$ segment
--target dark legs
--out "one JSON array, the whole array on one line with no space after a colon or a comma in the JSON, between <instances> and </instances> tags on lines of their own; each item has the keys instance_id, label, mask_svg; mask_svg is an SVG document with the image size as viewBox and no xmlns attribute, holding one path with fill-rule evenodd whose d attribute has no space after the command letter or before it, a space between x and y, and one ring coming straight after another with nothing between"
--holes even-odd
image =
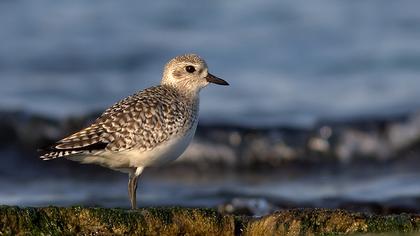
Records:
<instances>
[{"instance_id":1,"label":"dark legs","mask_svg":"<svg viewBox=\"0 0 420 236\"><path fill-rule=\"evenodd\" d=\"M128 188L128 192L131 204L131 208L134 209L136 209L137 208L136 197L137 184L138 180L138 176L131 176L129 177Z\"/></svg>"},{"instance_id":2,"label":"dark legs","mask_svg":"<svg viewBox=\"0 0 420 236\"><path fill-rule=\"evenodd\" d=\"M143 169L143 167L136 167L138 168L134 169L133 170L129 175L128 188L128 192L131 204L131 208L134 209L138 208L137 207L136 194L138 179L139 175L142 173Z\"/></svg>"}]
</instances>

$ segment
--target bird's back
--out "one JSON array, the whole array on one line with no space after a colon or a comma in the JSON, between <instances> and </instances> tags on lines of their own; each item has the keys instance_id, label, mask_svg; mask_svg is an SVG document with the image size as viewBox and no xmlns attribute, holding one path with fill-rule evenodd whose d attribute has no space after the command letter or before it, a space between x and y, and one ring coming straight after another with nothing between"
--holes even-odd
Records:
<instances>
[{"instance_id":1,"label":"bird's back","mask_svg":"<svg viewBox=\"0 0 420 236\"><path fill-rule=\"evenodd\" d=\"M116 153L135 149L140 152L148 151L167 141L175 136L187 133L196 123L198 112L198 97L189 97L179 92L174 88L169 86L159 85L159 86L148 88L124 99L109 108L92 124L86 128L57 142L53 145L45 149L41 150L41 158L47 160L62 157L93 155L97 153L110 152Z\"/></svg>"}]
</instances>

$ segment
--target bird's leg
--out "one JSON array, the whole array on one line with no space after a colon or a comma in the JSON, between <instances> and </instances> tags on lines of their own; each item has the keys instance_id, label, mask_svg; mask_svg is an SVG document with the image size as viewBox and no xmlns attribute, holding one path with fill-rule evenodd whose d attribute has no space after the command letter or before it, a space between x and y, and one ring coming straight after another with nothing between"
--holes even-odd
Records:
<instances>
[{"instance_id":1,"label":"bird's leg","mask_svg":"<svg viewBox=\"0 0 420 236\"><path fill-rule=\"evenodd\" d=\"M131 204L131 208L134 209L138 208L137 207L136 194L138 178L141 173L142 173L143 169L143 167L138 167L132 171L129 175L128 188L128 192Z\"/></svg>"},{"instance_id":2,"label":"bird's leg","mask_svg":"<svg viewBox=\"0 0 420 236\"><path fill-rule=\"evenodd\" d=\"M138 180L138 176L131 176L129 180L129 191L131 206L132 209L136 209L137 207L136 196L137 184Z\"/></svg>"},{"instance_id":3,"label":"bird's leg","mask_svg":"<svg viewBox=\"0 0 420 236\"><path fill-rule=\"evenodd\" d=\"M128 186L128 192L131 204L131 208L134 209L137 207L136 204L136 199L134 199L133 192L134 191L135 193L135 189L134 182L135 184L135 179L137 179L137 176L133 176L135 175L129 177Z\"/></svg>"}]
</instances>

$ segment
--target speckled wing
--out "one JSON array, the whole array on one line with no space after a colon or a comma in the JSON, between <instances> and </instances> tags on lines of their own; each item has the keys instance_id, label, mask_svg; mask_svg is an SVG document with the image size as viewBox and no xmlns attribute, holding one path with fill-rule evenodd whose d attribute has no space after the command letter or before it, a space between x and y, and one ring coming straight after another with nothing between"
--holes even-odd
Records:
<instances>
[{"instance_id":1,"label":"speckled wing","mask_svg":"<svg viewBox=\"0 0 420 236\"><path fill-rule=\"evenodd\" d=\"M86 128L57 142L53 145L40 151L41 159L47 160L71 155L86 154L94 155L99 151L105 151L118 152L135 148L141 151L149 150L161 143L169 139L169 137L189 127L191 122L191 117L195 115L195 109L190 109L192 104L185 104L177 92L167 87L157 86L142 91L124 99L106 110L93 124Z\"/></svg>"}]
</instances>

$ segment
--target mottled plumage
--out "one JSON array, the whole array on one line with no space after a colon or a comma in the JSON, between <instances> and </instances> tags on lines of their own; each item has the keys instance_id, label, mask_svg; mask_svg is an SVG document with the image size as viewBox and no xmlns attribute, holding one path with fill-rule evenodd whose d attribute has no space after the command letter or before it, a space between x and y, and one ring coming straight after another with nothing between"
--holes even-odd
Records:
<instances>
[{"instance_id":1,"label":"mottled plumage","mask_svg":"<svg viewBox=\"0 0 420 236\"><path fill-rule=\"evenodd\" d=\"M114 152L129 150L134 148L141 151L151 150L159 144L166 141L175 135L187 132L192 126L198 117L198 97L188 97L173 87L165 85L159 85L159 86L148 88L124 99L106 110L93 124L86 128L57 142L57 143L46 149L46 153L41 156L42 159L51 159L64 156L85 153L90 154L95 151L103 149Z\"/></svg>"},{"instance_id":2,"label":"mottled plumage","mask_svg":"<svg viewBox=\"0 0 420 236\"><path fill-rule=\"evenodd\" d=\"M193 54L188 54L171 59L166 65L160 85L146 89L124 99L109 108L92 124L86 128L59 141L47 148L41 150L40 156L44 161L62 157L79 162L96 164L129 173L129 192L132 208L136 208L136 196L137 178L145 167L164 163L176 159L186 148L194 135L197 124L199 101L199 91L209 83L226 85L228 83L208 73L205 61Z\"/></svg>"}]
</instances>

